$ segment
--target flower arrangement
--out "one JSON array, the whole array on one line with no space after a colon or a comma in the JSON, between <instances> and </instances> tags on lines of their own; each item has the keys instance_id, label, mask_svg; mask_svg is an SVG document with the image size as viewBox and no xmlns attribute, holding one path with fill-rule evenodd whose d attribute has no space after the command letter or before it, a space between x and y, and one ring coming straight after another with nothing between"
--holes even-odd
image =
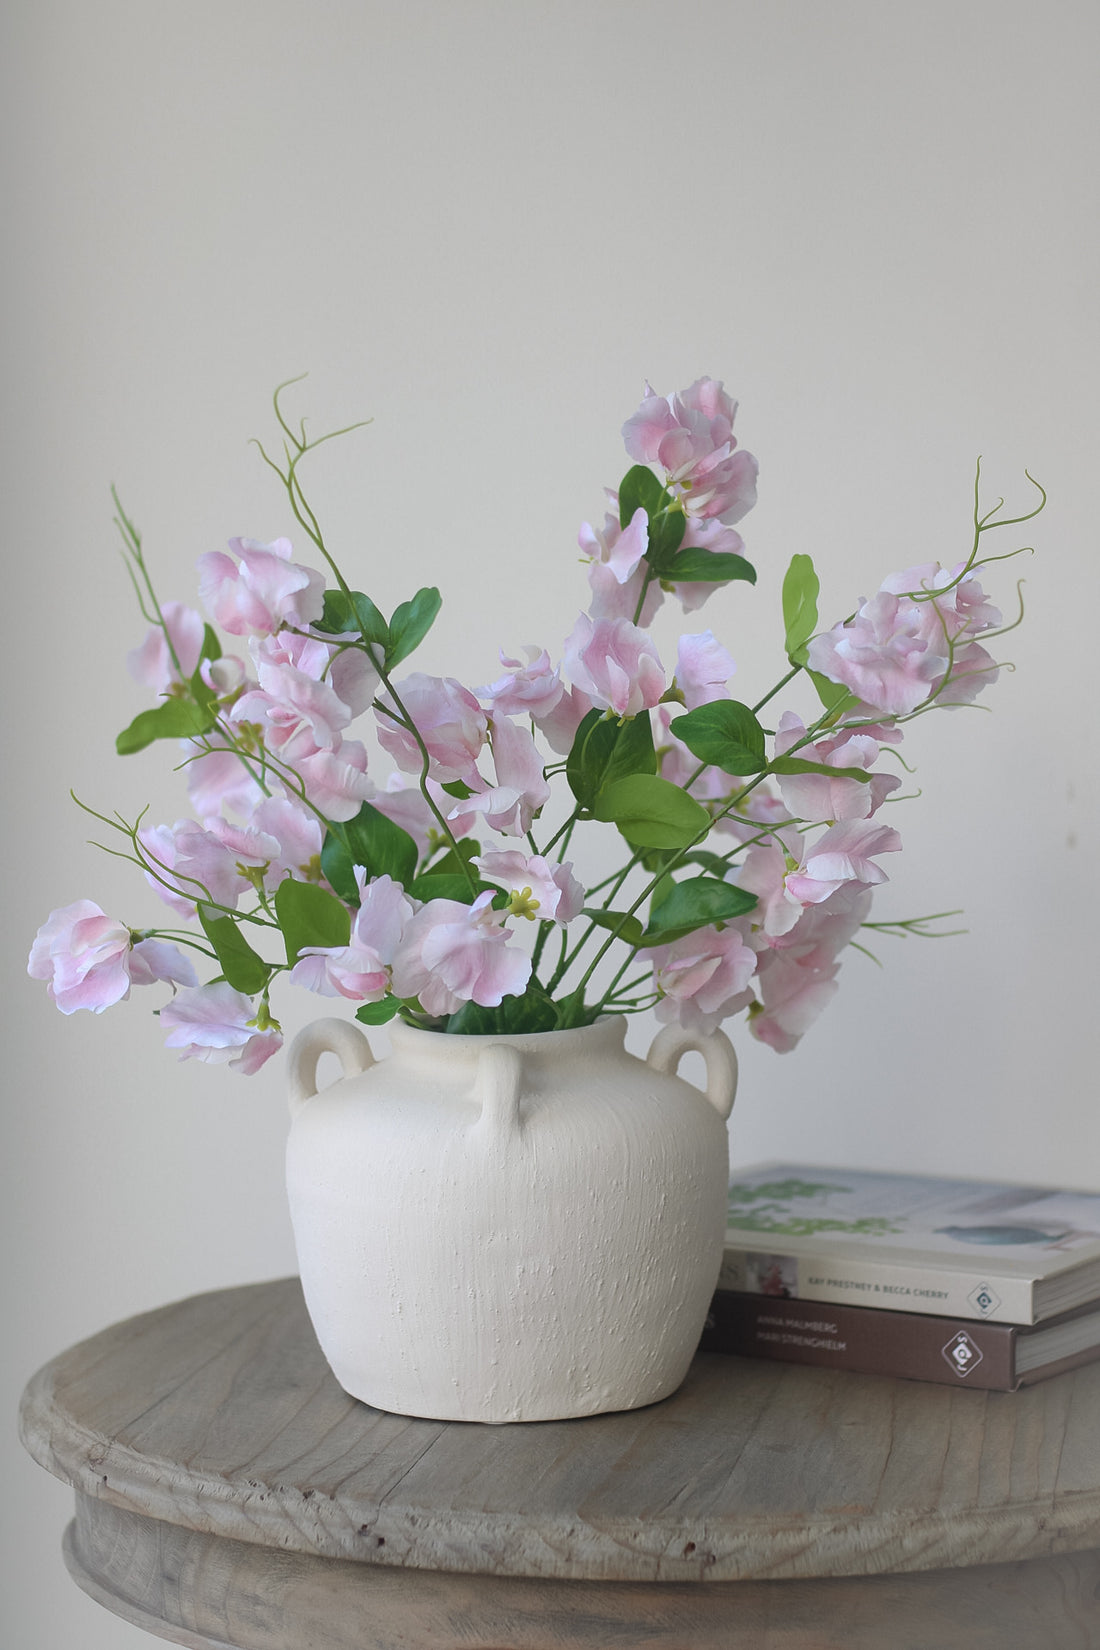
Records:
<instances>
[{"instance_id":1,"label":"flower arrangement","mask_svg":"<svg viewBox=\"0 0 1100 1650\"><path fill-rule=\"evenodd\" d=\"M579 530L591 596L556 661L536 642L480 688L406 667L440 612L440 592L424 587L387 617L337 566L301 482L301 461L324 441L289 423L275 394L282 453L262 452L327 573L296 562L290 542L240 539L199 559L199 594L208 614L248 655L232 653L196 608L158 600L137 532L115 497L127 564L149 632L128 663L155 700L117 739L120 755L163 740L181 743L193 816L170 825L95 816L126 839L121 850L186 927L130 927L84 899L53 912L36 937L28 965L63 1012L101 1011L154 981L173 987L158 1015L179 1055L255 1073L282 1043L269 995L278 981L353 1002L363 1023L402 1019L443 1033L531 1032L589 1024L602 1014L648 1010L704 1033L744 1011L752 1034L780 1052L791 1049L835 992L841 955L863 929L930 934L935 918L872 924L870 901L902 839L880 812L902 783L888 767L906 724L936 709L970 704L999 674L987 644L1010 629L977 582L990 531L1030 520L1045 504L1012 519L975 503L970 554L897 572L832 628L818 629L818 580L809 555L794 555L782 585L784 673L751 707L728 692L735 661L708 628L680 634L670 669L649 630L666 597L693 616L718 589L756 580L736 526L756 501L757 461L734 440L735 404L718 381L704 377L671 398L650 390L622 430L631 464L601 525ZM625 862L614 874L586 887L573 854L594 825L620 833ZM769 726L761 715L797 676L809 678L820 705L808 722L788 708ZM369 711L377 752L346 730ZM197 952L214 978L200 984L191 957Z\"/></svg>"}]
</instances>

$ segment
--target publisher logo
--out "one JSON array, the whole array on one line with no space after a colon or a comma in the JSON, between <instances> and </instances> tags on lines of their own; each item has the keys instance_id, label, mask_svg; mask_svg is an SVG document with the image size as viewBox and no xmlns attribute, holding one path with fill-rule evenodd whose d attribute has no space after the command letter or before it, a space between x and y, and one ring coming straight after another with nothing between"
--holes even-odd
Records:
<instances>
[{"instance_id":1,"label":"publisher logo","mask_svg":"<svg viewBox=\"0 0 1100 1650\"><path fill-rule=\"evenodd\" d=\"M968 1298L970 1302L980 1316L989 1317L1001 1306L1001 1300L987 1283L981 1283L971 1293Z\"/></svg>"},{"instance_id":2,"label":"publisher logo","mask_svg":"<svg viewBox=\"0 0 1100 1650\"><path fill-rule=\"evenodd\" d=\"M967 1332L961 1330L941 1349L945 1359L959 1377L966 1377L982 1360L983 1354Z\"/></svg>"}]
</instances>

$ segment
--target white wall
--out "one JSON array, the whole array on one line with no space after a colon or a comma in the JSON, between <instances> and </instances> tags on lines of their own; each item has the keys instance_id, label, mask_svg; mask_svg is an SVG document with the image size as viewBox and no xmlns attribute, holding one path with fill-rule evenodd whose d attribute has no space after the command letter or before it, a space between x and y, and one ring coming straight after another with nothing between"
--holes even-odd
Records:
<instances>
[{"instance_id":1,"label":"white wall","mask_svg":"<svg viewBox=\"0 0 1100 1650\"><path fill-rule=\"evenodd\" d=\"M931 718L908 741L924 796L891 815L906 840L878 915L966 907L967 938L880 945L884 969L852 956L839 1000L795 1054L781 1059L741 1037L744 1073L733 1138L741 1162L772 1155L1100 1185L1100 1118L1090 1082L1096 1046L1097 743L1086 674L1097 610L1096 8L1086 3L870 3L418 1L24 1L9 8L6 580L7 892L7 1437L19 1386L40 1362L111 1320L189 1293L293 1269L280 1183L284 1114L279 1069L254 1078L174 1062L143 1002L64 1021L23 973L29 940L48 909L85 895L132 921L152 920L135 872L93 850L68 788L101 810L182 816L184 790L157 753L116 761L112 737L144 703L122 660L141 633L113 540L107 484L115 480L145 535L163 596L192 600L194 558L239 533L268 539L292 524L248 437L271 434L268 393L281 378L311 372L293 404L323 426L373 414L374 428L317 458L313 492L344 562L384 606L437 581L446 605L422 667L486 681L500 644L559 643L586 597L573 536L626 466L617 435L647 376L666 392L711 372L741 397L740 437L761 459L761 503L743 526L761 584L721 595L705 615L739 660L746 698L777 673L779 581L792 551L811 550L823 570L823 612L837 618L893 568L966 553L974 457L983 453L989 493L1027 509L1026 465L1050 490L1050 508L1023 539L1039 552L988 579L1010 608L1016 575L1026 578L1027 623L1001 646L1015 664L980 710ZM89 1603L63 1577L58 1547L69 1496L11 1445L5 1465L5 1640L26 1650L120 1650L150 1641Z\"/></svg>"}]
</instances>

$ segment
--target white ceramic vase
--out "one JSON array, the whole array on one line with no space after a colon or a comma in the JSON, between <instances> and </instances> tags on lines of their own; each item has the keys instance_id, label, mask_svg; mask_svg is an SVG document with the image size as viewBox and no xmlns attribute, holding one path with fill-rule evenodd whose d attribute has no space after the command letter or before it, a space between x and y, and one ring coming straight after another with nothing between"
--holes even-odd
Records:
<instances>
[{"instance_id":1,"label":"white ceramic vase","mask_svg":"<svg viewBox=\"0 0 1100 1650\"><path fill-rule=\"evenodd\" d=\"M727 1119L738 1075L733 1048L722 1033L700 1038L673 1026L659 1032L645 1061L626 1052L622 1017L580 1029L511 1036L451 1036L392 1024L392 1056L377 1064L360 1029L338 1019L317 1021L298 1036L288 1055L292 1126L287 1155L288 1192L305 1298L322 1349L344 1390L378 1408L436 1419L494 1422L545 1420L632 1408L666 1397L682 1382L695 1350L717 1279L723 1246L728 1169ZM687 1050L701 1050L707 1068L707 1095L674 1074ZM328 1051L339 1056L344 1077L316 1093L318 1060Z\"/></svg>"}]
</instances>

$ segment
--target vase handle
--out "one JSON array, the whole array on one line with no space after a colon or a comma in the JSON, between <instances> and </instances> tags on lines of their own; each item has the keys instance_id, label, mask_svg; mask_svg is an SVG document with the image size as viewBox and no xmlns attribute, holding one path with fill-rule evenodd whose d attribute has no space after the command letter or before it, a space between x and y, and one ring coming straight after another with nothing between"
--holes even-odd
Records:
<instances>
[{"instance_id":1,"label":"vase handle","mask_svg":"<svg viewBox=\"0 0 1100 1650\"><path fill-rule=\"evenodd\" d=\"M512 1045L490 1043L479 1054L474 1094L481 1104L481 1114L478 1127L493 1139L506 1140L519 1130L520 1122L520 1101L522 1092L523 1062L521 1053Z\"/></svg>"},{"instance_id":2,"label":"vase handle","mask_svg":"<svg viewBox=\"0 0 1100 1650\"><path fill-rule=\"evenodd\" d=\"M317 1092L317 1068L321 1055L333 1052L340 1059L344 1078L360 1074L376 1062L367 1037L352 1023L333 1017L316 1020L299 1032L292 1042L288 1054L288 1100L291 1114L294 1118Z\"/></svg>"},{"instance_id":3,"label":"vase handle","mask_svg":"<svg viewBox=\"0 0 1100 1650\"><path fill-rule=\"evenodd\" d=\"M735 1099L738 1076L738 1064L735 1050L725 1034L717 1030L707 1035L698 1034L671 1023L659 1031L646 1056L647 1062L657 1071L668 1074L675 1074L682 1056L689 1051L698 1051L703 1055L706 1065L706 1096L724 1121L729 1117Z\"/></svg>"}]
</instances>

